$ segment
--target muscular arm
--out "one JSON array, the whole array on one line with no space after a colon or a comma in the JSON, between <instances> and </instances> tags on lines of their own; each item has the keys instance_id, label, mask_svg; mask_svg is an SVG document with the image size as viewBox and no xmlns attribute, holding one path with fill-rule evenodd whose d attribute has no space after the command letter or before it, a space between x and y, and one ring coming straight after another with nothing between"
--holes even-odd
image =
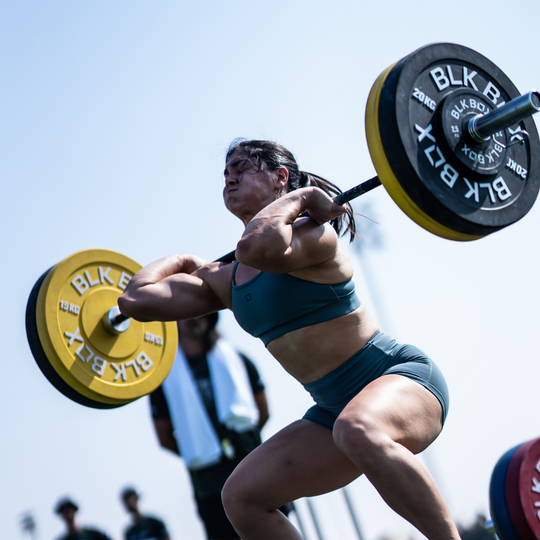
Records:
<instances>
[{"instance_id":1,"label":"muscular arm","mask_svg":"<svg viewBox=\"0 0 540 540\"><path fill-rule=\"evenodd\" d=\"M135 274L118 300L118 306L123 314L140 321L169 321L192 318L220 310L226 307L216 294L209 281L216 281L215 277L221 267L219 263L202 264L205 262L193 256L172 255L150 264Z\"/></svg>"},{"instance_id":2,"label":"muscular arm","mask_svg":"<svg viewBox=\"0 0 540 540\"><path fill-rule=\"evenodd\" d=\"M266 272L286 273L321 264L335 259L337 251L337 235L330 225L325 224L330 220L344 213L344 207L334 203L328 195L318 188L310 187L296 190L278 199L260 211L248 224L236 250L237 260L243 264ZM308 212L311 218L297 218L304 211Z\"/></svg>"}]
</instances>

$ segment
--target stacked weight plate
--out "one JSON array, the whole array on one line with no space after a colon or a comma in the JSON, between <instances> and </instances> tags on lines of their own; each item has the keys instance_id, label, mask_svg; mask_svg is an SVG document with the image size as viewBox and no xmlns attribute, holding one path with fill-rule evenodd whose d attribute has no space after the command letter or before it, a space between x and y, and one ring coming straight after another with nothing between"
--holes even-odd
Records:
<instances>
[{"instance_id":1,"label":"stacked weight plate","mask_svg":"<svg viewBox=\"0 0 540 540\"><path fill-rule=\"evenodd\" d=\"M111 308L117 309L117 300L131 278L142 266L124 255L112 251L94 249L75 253L44 273L37 281L29 297L26 313L26 326L29 345L39 368L55 388L77 403L94 408L107 409L127 404L156 389L166 377L174 361L177 347L177 332L175 322L142 322L131 320L125 321L120 331L115 332L108 328L106 317Z\"/></svg>"},{"instance_id":2,"label":"stacked weight plate","mask_svg":"<svg viewBox=\"0 0 540 540\"><path fill-rule=\"evenodd\" d=\"M475 142L468 131L468 122L477 115L486 115L521 95L518 89L494 63L475 51L457 44L437 43L420 48L382 72L371 89L366 108L366 133L370 154L382 184L399 207L416 223L434 234L451 240L466 241L481 238L516 222L529 211L537 198L540 187L540 142L532 115L519 121L513 121L481 143Z\"/></svg>"},{"instance_id":3,"label":"stacked weight plate","mask_svg":"<svg viewBox=\"0 0 540 540\"><path fill-rule=\"evenodd\" d=\"M490 512L498 537L502 540L540 540L540 437L512 448L503 455L496 465L492 474L490 485Z\"/></svg>"}]
</instances>

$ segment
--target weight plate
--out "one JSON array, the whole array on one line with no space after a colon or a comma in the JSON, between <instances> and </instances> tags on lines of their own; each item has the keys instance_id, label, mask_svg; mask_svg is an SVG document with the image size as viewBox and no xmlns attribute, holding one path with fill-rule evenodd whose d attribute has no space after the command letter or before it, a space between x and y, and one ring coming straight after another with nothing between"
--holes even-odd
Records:
<instances>
[{"instance_id":1,"label":"weight plate","mask_svg":"<svg viewBox=\"0 0 540 540\"><path fill-rule=\"evenodd\" d=\"M535 538L540 540L540 438L531 441L524 454L521 464L519 474L519 494L522 508L528 524Z\"/></svg>"},{"instance_id":2,"label":"weight plate","mask_svg":"<svg viewBox=\"0 0 540 540\"><path fill-rule=\"evenodd\" d=\"M524 456L527 454L528 450L534 441L530 441L521 445L512 457L510 461L506 478L505 489L508 511L513 525L521 540L535 540L535 537L526 519L520 496L520 472Z\"/></svg>"},{"instance_id":3,"label":"weight plate","mask_svg":"<svg viewBox=\"0 0 540 540\"><path fill-rule=\"evenodd\" d=\"M381 181L399 206L415 221L434 234L454 240L470 240L490 234L519 220L529 211L537 197L540 186L540 143L534 120L530 117L505 129L498 141L507 144L498 157L494 141L489 149L482 145L463 147L462 133L453 133L452 129L460 128L471 112L480 112L488 107L492 109L520 95L513 83L495 64L475 51L456 44L440 43L420 48L384 72L371 90L366 113L366 128L370 152ZM499 161L491 170L483 165L492 164L491 159ZM458 123L449 122L455 115L460 119ZM528 138L521 136L525 129L529 134ZM463 90L463 96L452 93ZM452 149L453 135L457 142ZM522 139L524 144L513 144Z\"/></svg>"},{"instance_id":4,"label":"weight plate","mask_svg":"<svg viewBox=\"0 0 540 540\"><path fill-rule=\"evenodd\" d=\"M490 508L491 518L494 524L497 535L500 540L520 540L520 539L511 521L508 511L505 492L505 485L508 468L511 458L518 449L520 445L518 445L506 452L498 461L493 471L490 482L489 490Z\"/></svg>"},{"instance_id":5,"label":"weight plate","mask_svg":"<svg viewBox=\"0 0 540 540\"><path fill-rule=\"evenodd\" d=\"M110 405L96 401L90 399L77 392L62 379L52 366L45 353L39 339L36 320L36 311L37 299L40 288L46 276L50 270L47 270L38 280L34 286L29 297L26 310L25 319L26 330L29 346L39 368L52 385L60 392L73 401L82 405L89 407L101 409L107 409L116 407L120 405Z\"/></svg>"},{"instance_id":6,"label":"weight plate","mask_svg":"<svg viewBox=\"0 0 540 540\"><path fill-rule=\"evenodd\" d=\"M463 234L444 226L420 208L408 194L395 176L384 150L379 128L379 112L380 94L386 77L393 67L392 65L380 75L371 89L366 106L366 136L371 157L377 171L379 178L392 199L409 218L429 232L441 237L458 241L474 240L483 237Z\"/></svg>"},{"instance_id":7,"label":"weight plate","mask_svg":"<svg viewBox=\"0 0 540 540\"><path fill-rule=\"evenodd\" d=\"M128 330L117 335L113 335L106 331L102 321L104 315L113 307L129 280L141 267L138 263L118 253L105 250L86 250L72 255L57 265L46 274L37 294L36 307L36 325L40 344L51 367L69 387L92 403L96 402L109 406L119 406L139 398L157 388L167 375L176 355L177 341L176 323L172 322L139 322L131 319Z\"/></svg>"}]
</instances>

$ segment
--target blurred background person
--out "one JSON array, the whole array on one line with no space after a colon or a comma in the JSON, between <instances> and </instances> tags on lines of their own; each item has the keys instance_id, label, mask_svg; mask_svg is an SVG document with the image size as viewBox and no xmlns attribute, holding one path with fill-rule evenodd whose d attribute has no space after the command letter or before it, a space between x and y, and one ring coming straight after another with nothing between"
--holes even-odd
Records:
<instances>
[{"instance_id":1,"label":"blurred background person","mask_svg":"<svg viewBox=\"0 0 540 540\"><path fill-rule=\"evenodd\" d=\"M233 540L239 537L226 517L221 500L221 490L226 480L240 461L261 443L260 431L269 417L265 388L254 364L242 354L236 352L225 340L221 339L215 328L219 314L215 313L202 317L178 322L179 340L178 353L170 373L160 388L150 395L154 426L161 446L183 457L190 475L199 515L204 524L208 540Z\"/></svg>"},{"instance_id":2,"label":"blurred background person","mask_svg":"<svg viewBox=\"0 0 540 540\"><path fill-rule=\"evenodd\" d=\"M133 487L126 487L121 493L121 499L127 512L131 514L132 524L125 529L124 536L125 540L170 540L169 534L163 521L151 516L141 514L139 507L139 495Z\"/></svg>"},{"instance_id":3,"label":"blurred background person","mask_svg":"<svg viewBox=\"0 0 540 540\"><path fill-rule=\"evenodd\" d=\"M458 530L462 539L463 540L496 540L496 536L486 528L486 522L487 520L485 515L479 513L476 517L475 521L470 528L458 527Z\"/></svg>"},{"instance_id":4,"label":"blurred background person","mask_svg":"<svg viewBox=\"0 0 540 540\"><path fill-rule=\"evenodd\" d=\"M56 540L111 540L109 536L102 532L93 528L82 527L77 524L75 517L79 507L69 498L66 497L59 500L55 507L55 511L66 524L67 532Z\"/></svg>"}]
</instances>

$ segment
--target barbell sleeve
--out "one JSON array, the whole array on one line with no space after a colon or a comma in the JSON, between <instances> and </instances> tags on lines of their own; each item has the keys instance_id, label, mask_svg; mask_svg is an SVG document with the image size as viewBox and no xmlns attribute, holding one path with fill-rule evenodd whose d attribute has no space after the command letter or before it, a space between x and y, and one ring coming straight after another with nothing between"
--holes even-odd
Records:
<instances>
[{"instance_id":1,"label":"barbell sleeve","mask_svg":"<svg viewBox=\"0 0 540 540\"><path fill-rule=\"evenodd\" d=\"M484 115L476 115L469 121L468 126L469 133L471 137L475 142L480 143L486 142L493 134L502 129L504 129L540 111L540 92L533 90L525 94L516 98Z\"/></svg>"},{"instance_id":2,"label":"barbell sleeve","mask_svg":"<svg viewBox=\"0 0 540 540\"><path fill-rule=\"evenodd\" d=\"M118 335L128 330L129 326L130 326L131 318L121 313L118 306L113 306L110 310L105 313L102 319L103 326L110 334L114 335Z\"/></svg>"}]
</instances>

